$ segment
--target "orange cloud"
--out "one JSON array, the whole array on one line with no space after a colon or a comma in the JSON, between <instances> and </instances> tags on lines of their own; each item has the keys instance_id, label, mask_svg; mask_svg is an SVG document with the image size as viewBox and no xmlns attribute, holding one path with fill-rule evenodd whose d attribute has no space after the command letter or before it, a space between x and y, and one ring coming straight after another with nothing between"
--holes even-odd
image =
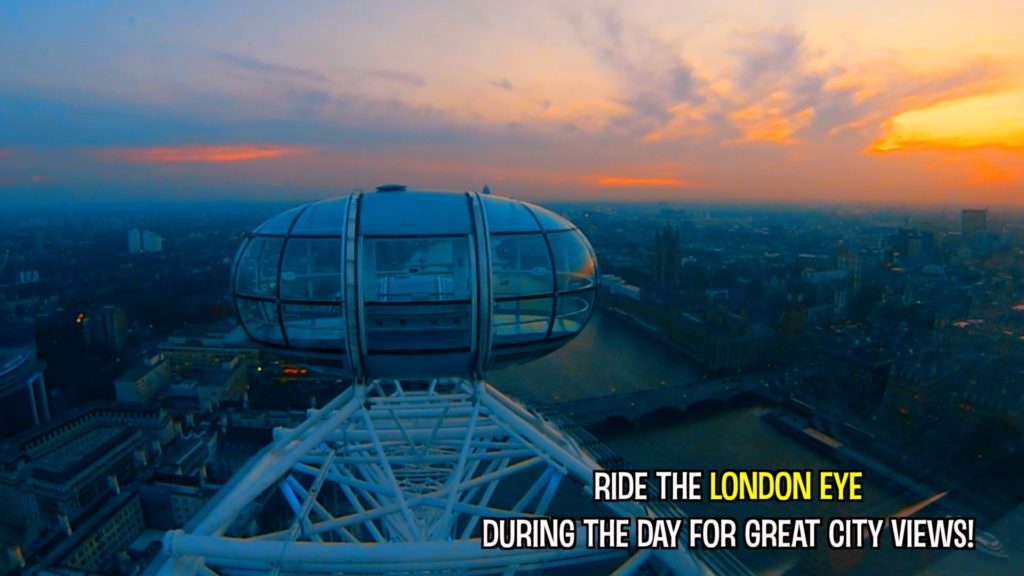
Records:
<instances>
[{"instance_id":1,"label":"orange cloud","mask_svg":"<svg viewBox=\"0 0 1024 576\"><path fill-rule=\"evenodd\" d=\"M889 152L901 150L963 150L984 148L1024 149L1024 91L1009 91L944 101L928 107L906 111L892 117L886 124L887 133L869 147L869 152Z\"/></svg>"},{"instance_id":2,"label":"orange cloud","mask_svg":"<svg viewBox=\"0 0 1024 576\"><path fill-rule=\"evenodd\" d=\"M218 146L200 145L193 145L170 147L122 148L100 150L100 155L115 160L132 163L159 164L198 163L216 164L253 161L306 152L307 148L282 145L255 145L243 144Z\"/></svg>"},{"instance_id":3,"label":"orange cloud","mask_svg":"<svg viewBox=\"0 0 1024 576\"><path fill-rule=\"evenodd\" d=\"M814 118L814 109L806 108L790 116L786 116L780 109L756 104L731 113L731 117L744 134L738 141L743 143L762 141L780 144L795 144L793 136L796 131L806 126Z\"/></svg>"},{"instance_id":4,"label":"orange cloud","mask_svg":"<svg viewBox=\"0 0 1024 576\"><path fill-rule=\"evenodd\" d=\"M966 188L974 189L983 188L1004 188L1018 184L1024 180L1024 163L1005 153L999 153L980 155L982 151L970 152L948 152L930 164L929 168L949 173L950 179L957 180Z\"/></svg>"},{"instance_id":5,"label":"orange cloud","mask_svg":"<svg viewBox=\"0 0 1024 576\"><path fill-rule=\"evenodd\" d=\"M1006 167L1002 167L988 162L979 162L973 166L973 171L965 183L969 187L989 186L998 185L1010 185L1020 180L1020 172Z\"/></svg>"},{"instance_id":6,"label":"orange cloud","mask_svg":"<svg viewBox=\"0 0 1024 576\"><path fill-rule=\"evenodd\" d=\"M671 177L622 177L609 176L605 177L598 177L594 180L599 187L683 187L689 184L687 181L677 178Z\"/></svg>"}]
</instances>

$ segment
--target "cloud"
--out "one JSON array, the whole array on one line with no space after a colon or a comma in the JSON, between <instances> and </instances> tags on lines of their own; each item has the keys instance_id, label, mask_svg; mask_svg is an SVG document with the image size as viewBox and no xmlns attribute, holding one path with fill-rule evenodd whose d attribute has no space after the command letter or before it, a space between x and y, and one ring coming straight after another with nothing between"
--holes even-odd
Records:
<instances>
[{"instance_id":1,"label":"cloud","mask_svg":"<svg viewBox=\"0 0 1024 576\"><path fill-rule=\"evenodd\" d=\"M735 51L740 57L739 66L735 80L740 90L761 94L771 91L780 85L795 81L793 73L803 73L804 35L788 27L780 28L741 33L742 45Z\"/></svg>"},{"instance_id":2,"label":"cloud","mask_svg":"<svg viewBox=\"0 0 1024 576\"><path fill-rule=\"evenodd\" d=\"M950 70L922 71L889 61L865 61L843 64L827 58L827 54L807 44L806 35L789 27L742 32L733 54L737 60L734 74L728 78L729 88L718 93L716 100L741 135L728 143L768 142L789 145L812 142L823 143L838 136L852 136L850 153L856 153L873 140L877 140L875 149L909 146L911 142L878 139L878 133L884 126L891 135L901 112L934 104L955 97L987 91L1004 83L1002 66L990 60L972 60Z\"/></svg>"},{"instance_id":3,"label":"cloud","mask_svg":"<svg viewBox=\"0 0 1024 576\"><path fill-rule=\"evenodd\" d=\"M603 176L594 178L594 182L597 186L607 188L630 187L647 187L678 188L688 186L688 182L682 179L673 177L638 177L616 176Z\"/></svg>"},{"instance_id":4,"label":"cloud","mask_svg":"<svg viewBox=\"0 0 1024 576\"><path fill-rule=\"evenodd\" d=\"M609 124L612 128L629 132L645 134L669 123L674 117L672 110L677 104L702 102L701 85L693 67L669 44L625 21L620 13L614 10L595 16L588 14L572 18L571 22L583 46L599 64L617 76L622 94L620 103L630 110L628 114L613 118Z\"/></svg>"},{"instance_id":5,"label":"cloud","mask_svg":"<svg viewBox=\"0 0 1024 576\"><path fill-rule=\"evenodd\" d=\"M315 82L323 82L327 80L326 75L312 70L268 62L252 56L227 52L219 52L214 55L222 61L249 73L277 80L285 80Z\"/></svg>"},{"instance_id":6,"label":"cloud","mask_svg":"<svg viewBox=\"0 0 1024 576\"><path fill-rule=\"evenodd\" d=\"M490 80L488 83L492 86L501 90L510 91L510 92L515 90L511 82L508 78L503 77L497 80Z\"/></svg>"},{"instance_id":7,"label":"cloud","mask_svg":"<svg viewBox=\"0 0 1024 576\"><path fill-rule=\"evenodd\" d=\"M131 163L154 164L218 164L254 161L307 152L305 148L295 146L238 144L214 146L210 145L199 145L160 147L128 148L107 148L96 150L96 154L103 159Z\"/></svg>"},{"instance_id":8,"label":"cloud","mask_svg":"<svg viewBox=\"0 0 1024 576\"><path fill-rule=\"evenodd\" d=\"M902 150L965 150L979 148L993 148L1024 149L1024 90L1005 91L943 101L931 106L909 110L895 115L887 122L885 135L873 143L869 149L873 152L890 152Z\"/></svg>"},{"instance_id":9,"label":"cloud","mask_svg":"<svg viewBox=\"0 0 1024 576\"><path fill-rule=\"evenodd\" d=\"M514 96L534 107L539 108L542 112L546 112L551 109L552 103L551 99L539 96L536 92L513 83L506 77L502 77L497 79L487 80L488 85L505 94ZM517 128L523 124L519 121L505 122L506 127L513 126Z\"/></svg>"},{"instance_id":10,"label":"cloud","mask_svg":"<svg viewBox=\"0 0 1024 576\"><path fill-rule=\"evenodd\" d=\"M912 112L976 94L998 82L999 63L973 59L988 46L960 51L901 52L897 40L881 61L870 59L882 49L861 30L840 29L836 35L794 12L792 22L808 22L812 27L781 26L732 32L732 25L763 20L754 8L724 19L691 6L670 23L668 7L601 9L588 4L573 16L532 8L469 30L459 21L450 24L465 34L449 34L428 19L451 20L443 11L425 10L422 23L406 31L417 50L403 52L367 28L358 50L323 51L341 38L335 24L279 30L281 35L199 39L170 28L171 40L156 38L145 59L96 35L104 54L125 53L124 61L63 51L68 63L36 71L28 62L0 82L0 167L24 180L35 174L54 174L56 181L113 193L144 194L146 190L223 189L235 194L288 190L306 194L400 178L459 187L503 177L509 191L583 198L595 195L664 198L706 193L712 187L728 195L813 198L818 194L888 196L915 187L929 191L946 186L940 170L925 168L928 159L898 152L948 146ZM997 156L971 167L975 183L1005 181L1013 172L1012 158ZM862 153L876 141L889 141L892 154ZM152 164L187 166L153 177ZM186 49L184 42L232 52ZM286 39L299 39L280 50L274 48Z\"/></svg>"},{"instance_id":11,"label":"cloud","mask_svg":"<svg viewBox=\"0 0 1024 576\"><path fill-rule=\"evenodd\" d=\"M422 76L407 72L393 70L379 69L372 69L361 72L361 75L366 78L401 84L410 87L421 87L426 85L426 81Z\"/></svg>"},{"instance_id":12,"label":"cloud","mask_svg":"<svg viewBox=\"0 0 1024 576\"><path fill-rule=\"evenodd\" d=\"M836 66L820 70L812 65L804 34L789 27L741 32L738 45L733 51L738 64L731 80L732 88L721 96L728 111L727 115L742 135L732 143L765 141L780 144L795 144L804 133L822 138L838 126L852 121L861 114L847 89L831 87L829 83L844 72Z\"/></svg>"}]
</instances>

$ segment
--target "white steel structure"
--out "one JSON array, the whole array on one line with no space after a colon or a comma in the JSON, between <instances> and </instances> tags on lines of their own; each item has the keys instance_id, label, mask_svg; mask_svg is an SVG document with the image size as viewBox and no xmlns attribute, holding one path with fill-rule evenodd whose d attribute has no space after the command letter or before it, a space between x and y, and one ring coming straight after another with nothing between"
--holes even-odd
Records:
<instances>
[{"instance_id":1,"label":"white steel structure","mask_svg":"<svg viewBox=\"0 0 1024 576\"><path fill-rule=\"evenodd\" d=\"M385 574L406 573L509 574L521 571L603 561L597 573L615 570L622 574L633 573L655 554L611 549L587 549L581 534L574 550L502 550L481 548L480 518L547 515L559 487L589 489L597 463L549 423L482 381L436 380L410 390L397 381L380 381L350 388L296 429L278 431L275 442L238 474L188 532L176 531L168 534L163 545L171 558L164 568L165 574ZM289 525L267 532L249 532L252 503L262 501L269 491L278 491L293 512ZM701 565L682 549L664 552L659 571L680 574L701 574ZM644 516L649 512L635 503L609 504L603 515Z\"/></svg>"},{"instance_id":2,"label":"white steel structure","mask_svg":"<svg viewBox=\"0 0 1024 576\"><path fill-rule=\"evenodd\" d=\"M655 514L637 503L594 504L590 495L596 461L551 423L485 383L483 376L488 368L532 359L557 349L581 331L591 314L597 278L596 261L587 239L570 222L542 208L484 193L411 192L400 186L386 186L371 194L359 194L294 209L266 222L244 243L235 266L234 290L239 318L251 338L274 350L355 382L296 429L276 429L274 442L251 460L186 529L166 534L164 574L505 574L597 562L591 573L634 573L658 559L659 572L696 575L706 570L685 548L661 552L587 548L582 536L574 549L486 549L480 544L481 518L550 515L644 516Z\"/></svg>"}]
</instances>

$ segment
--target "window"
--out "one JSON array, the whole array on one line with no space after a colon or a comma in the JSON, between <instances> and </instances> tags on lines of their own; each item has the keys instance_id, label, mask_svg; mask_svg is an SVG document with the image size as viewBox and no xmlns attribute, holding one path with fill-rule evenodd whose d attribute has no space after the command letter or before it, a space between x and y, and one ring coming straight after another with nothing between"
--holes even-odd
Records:
<instances>
[{"instance_id":1,"label":"window","mask_svg":"<svg viewBox=\"0 0 1024 576\"><path fill-rule=\"evenodd\" d=\"M549 328L552 310L553 298L520 299L496 302L494 306L494 316L493 321L495 345L512 344L544 340L547 336Z\"/></svg>"},{"instance_id":2,"label":"window","mask_svg":"<svg viewBox=\"0 0 1024 576\"><path fill-rule=\"evenodd\" d=\"M555 263L558 279L558 289L562 291L582 289L595 286L596 263L595 259L580 231L573 231L554 233L548 235Z\"/></svg>"},{"instance_id":3,"label":"window","mask_svg":"<svg viewBox=\"0 0 1024 576\"><path fill-rule=\"evenodd\" d=\"M281 271L281 298L287 300L340 302L342 298L342 270L341 239L309 239L292 237L288 240Z\"/></svg>"},{"instance_id":4,"label":"window","mask_svg":"<svg viewBox=\"0 0 1024 576\"><path fill-rule=\"evenodd\" d=\"M368 351L399 352L433 350L468 350L470 346L471 324L471 290L474 273L471 267L468 237L461 236L429 238L366 238L363 245L362 283L366 322L364 326Z\"/></svg>"},{"instance_id":5,"label":"window","mask_svg":"<svg viewBox=\"0 0 1024 576\"><path fill-rule=\"evenodd\" d=\"M552 331L552 336L562 336L576 333L580 331L591 314L594 298L594 291L584 291L575 293L563 294L558 297L558 305L555 322Z\"/></svg>"},{"instance_id":6,"label":"window","mask_svg":"<svg viewBox=\"0 0 1024 576\"><path fill-rule=\"evenodd\" d=\"M283 240L279 238L261 237L255 237L249 241L239 262L236 289L240 295L276 298L278 265L283 244Z\"/></svg>"},{"instance_id":7,"label":"window","mask_svg":"<svg viewBox=\"0 0 1024 576\"><path fill-rule=\"evenodd\" d=\"M254 300L243 298L237 300L240 317L245 327L253 338L260 341L276 344L284 344L277 313L276 303L272 302Z\"/></svg>"},{"instance_id":8,"label":"window","mask_svg":"<svg viewBox=\"0 0 1024 576\"><path fill-rule=\"evenodd\" d=\"M344 346L344 332L345 326L342 305L282 303L282 313L285 329L290 346L328 350L341 350Z\"/></svg>"},{"instance_id":9,"label":"window","mask_svg":"<svg viewBox=\"0 0 1024 576\"><path fill-rule=\"evenodd\" d=\"M470 268L468 241L466 237L445 238L366 239L364 243L363 282L364 302L411 302L465 300L470 300L470 284L473 274Z\"/></svg>"},{"instance_id":10,"label":"window","mask_svg":"<svg viewBox=\"0 0 1024 576\"><path fill-rule=\"evenodd\" d=\"M545 240L541 234L528 234L524 235L495 235L491 237L492 279L494 297L549 294L554 290L550 258Z\"/></svg>"}]
</instances>

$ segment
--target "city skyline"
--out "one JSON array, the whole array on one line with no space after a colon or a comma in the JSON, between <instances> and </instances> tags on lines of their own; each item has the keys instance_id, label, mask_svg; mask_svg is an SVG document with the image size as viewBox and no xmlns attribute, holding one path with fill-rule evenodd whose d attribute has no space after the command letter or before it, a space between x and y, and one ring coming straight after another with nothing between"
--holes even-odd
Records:
<instances>
[{"instance_id":1,"label":"city skyline","mask_svg":"<svg viewBox=\"0 0 1024 576\"><path fill-rule=\"evenodd\" d=\"M924 204L980 207L1019 204L1024 176L1024 49L1015 26L1024 16L1024 6L995 1L977 3L811 3L786 1L767 6L708 2L631 4L529 3L489 11L475 3L283 6L242 4L161 6L49 4L0 7L0 198L13 203L137 199L260 198L290 201L331 196L393 180L427 188L477 188L489 183L497 192L533 200L636 200Z\"/></svg>"}]
</instances>

